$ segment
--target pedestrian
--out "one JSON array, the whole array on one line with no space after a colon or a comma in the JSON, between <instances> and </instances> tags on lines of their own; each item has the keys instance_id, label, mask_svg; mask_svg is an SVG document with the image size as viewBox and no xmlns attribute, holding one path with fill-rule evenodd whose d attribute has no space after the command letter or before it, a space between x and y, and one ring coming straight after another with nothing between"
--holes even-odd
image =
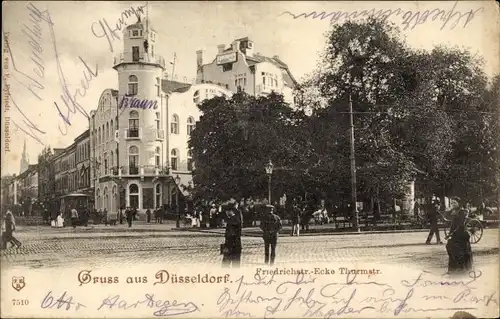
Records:
<instances>
[{"instance_id":1,"label":"pedestrian","mask_svg":"<svg viewBox=\"0 0 500 319\"><path fill-rule=\"evenodd\" d=\"M298 203L294 203L292 209L292 214L291 218L292 226L292 234L290 235L294 236L296 234L298 237L300 234L300 228L299 226L301 223L302 212L301 211L297 204Z\"/></svg>"},{"instance_id":2,"label":"pedestrian","mask_svg":"<svg viewBox=\"0 0 500 319\"><path fill-rule=\"evenodd\" d=\"M265 209L265 213L260 223L260 228L262 229L265 249L265 264L274 265L276 253L276 249L278 234L282 227L282 223L280 217L274 213L274 209L275 209L273 205L266 205Z\"/></svg>"},{"instance_id":3,"label":"pedestrian","mask_svg":"<svg viewBox=\"0 0 500 319\"><path fill-rule=\"evenodd\" d=\"M440 237L438 225L438 217L440 205L440 203L439 199L436 199L433 204L433 205L429 211L428 215L430 226L430 231L426 241L426 244L431 244L431 241L434 234L435 234L437 242L437 244L442 244Z\"/></svg>"},{"instance_id":4,"label":"pedestrian","mask_svg":"<svg viewBox=\"0 0 500 319\"><path fill-rule=\"evenodd\" d=\"M470 235L465 227L465 221L467 213L463 208L453 217L450 228L450 232L446 238L448 241L446 245L446 249L449 257L448 268L448 272L449 274L466 272L472 269L473 261L472 251L470 241Z\"/></svg>"},{"instance_id":5,"label":"pedestrian","mask_svg":"<svg viewBox=\"0 0 500 319\"><path fill-rule=\"evenodd\" d=\"M222 267L231 267L236 268L240 266L241 261L242 243L241 245L242 216L241 212L238 209L236 203L232 203L226 211L226 218L225 241L221 248L223 256L222 263Z\"/></svg>"},{"instance_id":6,"label":"pedestrian","mask_svg":"<svg viewBox=\"0 0 500 319\"><path fill-rule=\"evenodd\" d=\"M119 223L122 224L123 224L123 213L124 213L123 211L124 207L121 207L119 210L118 216L119 218Z\"/></svg>"},{"instance_id":7,"label":"pedestrian","mask_svg":"<svg viewBox=\"0 0 500 319\"><path fill-rule=\"evenodd\" d=\"M135 205L132 209L132 212L133 220L138 220L138 210L136 206Z\"/></svg>"},{"instance_id":8,"label":"pedestrian","mask_svg":"<svg viewBox=\"0 0 500 319\"><path fill-rule=\"evenodd\" d=\"M147 209L146 211L146 215L147 223L150 223L151 221L151 213L150 209Z\"/></svg>"},{"instance_id":9,"label":"pedestrian","mask_svg":"<svg viewBox=\"0 0 500 319\"><path fill-rule=\"evenodd\" d=\"M4 222L5 226L4 225L5 230L2 234L2 249L8 248L7 247L7 243L11 243L12 247L17 246L18 249L22 244L20 241L13 236L13 232L16 230L15 219L13 215L10 211L7 211Z\"/></svg>"},{"instance_id":10,"label":"pedestrian","mask_svg":"<svg viewBox=\"0 0 500 319\"><path fill-rule=\"evenodd\" d=\"M71 214L71 226L72 224L73 228L77 228L76 227L78 223L79 217L77 210L74 208L73 208L70 210Z\"/></svg>"},{"instance_id":11,"label":"pedestrian","mask_svg":"<svg viewBox=\"0 0 500 319\"><path fill-rule=\"evenodd\" d=\"M302 213L301 224L301 228L304 232L304 230L309 230L309 224L313 214L314 208L312 204L313 203L305 203L303 206Z\"/></svg>"},{"instance_id":12,"label":"pedestrian","mask_svg":"<svg viewBox=\"0 0 500 319\"><path fill-rule=\"evenodd\" d=\"M216 228L217 226L217 210L215 202L213 205L212 203L209 213L209 220L210 218L209 227L212 228Z\"/></svg>"},{"instance_id":13,"label":"pedestrian","mask_svg":"<svg viewBox=\"0 0 500 319\"><path fill-rule=\"evenodd\" d=\"M129 228L132 227L133 215L133 211L131 207L127 207L126 211L125 212L128 225Z\"/></svg>"}]
</instances>

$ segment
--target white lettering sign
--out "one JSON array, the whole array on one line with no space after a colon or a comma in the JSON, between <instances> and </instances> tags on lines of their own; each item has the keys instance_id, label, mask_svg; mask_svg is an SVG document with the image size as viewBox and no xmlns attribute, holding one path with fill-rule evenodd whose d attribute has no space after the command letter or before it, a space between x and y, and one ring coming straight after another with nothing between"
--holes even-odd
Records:
<instances>
[{"instance_id":1,"label":"white lettering sign","mask_svg":"<svg viewBox=\"0 0 500 319\"><path fill-rule=\"evenodd\" d=\"M233 63L237 61L237 54L236 52L232 52L230 53L224 54L222 55L218 55L216 59L217 63L217 65L225 64L229 63Z\"/></svg>"}]
</instances>

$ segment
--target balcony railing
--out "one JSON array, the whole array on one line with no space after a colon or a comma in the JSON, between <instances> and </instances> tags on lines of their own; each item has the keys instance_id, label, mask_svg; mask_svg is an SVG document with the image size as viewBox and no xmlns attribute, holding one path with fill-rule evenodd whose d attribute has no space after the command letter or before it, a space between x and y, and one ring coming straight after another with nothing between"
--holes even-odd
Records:
<instances>
[{"instance_id":1,"label":"balcony railing","mask_svg":"<svg viewBox=\"0 0 500 319\"><path fill-rule=\"evenodd\" d=\"M128 52L123 52L114 57L114 65L120 64L121 63L125 63L140 62L145 63L156 64L164 68L166 67L166 62L164 58L162 56L156 55L152 57L150 55L146 54L143 52L138 53Z\"/></svg>"},{"instance_id":2,"label":"balcony railing","mask_svg":"<svg viewBox=\"0 0 500 319\"><path fill-rule=\"evenodd\" d=\"M281 93L281 89L275 86L270 86L261 84L256 86L256 95L264 94L268 94L272 92Z\"/></svg>"},{"instance_id":3,"label":"balcony railing","mask_svg":"<svg viewBox=\"0 0 500 319\"><path fill-rule=\"evenodd\" d=\"M169 173L169 168L166 166L146 165L141 166L123 166L119 168L115 166L110 168L110 175L116 177L121 177L124 175L131 175L135 176L137 175L149 177L153 176L156 177L167 176Z\"/></svg>"},{"instance_id":4,"label":"balcony railing","mask_svg":"<svg viewBox=\"0 0 500 319\"><path fill-rule=\"evenodd\" d=\"M129 175L139 175L139 167L135 166L130 166L129 165L128 170Z\"/></svg>"},{"instance_id":5,"label":"balcony railing","mask_svg":"<svg viewBox=\"0 0 500 319\"><path fill-rule=\"evenodd\" d=\"M125 135L126 139L140 139L140 128L130 128L125 130Z\"/></svg>"}]
</instances>

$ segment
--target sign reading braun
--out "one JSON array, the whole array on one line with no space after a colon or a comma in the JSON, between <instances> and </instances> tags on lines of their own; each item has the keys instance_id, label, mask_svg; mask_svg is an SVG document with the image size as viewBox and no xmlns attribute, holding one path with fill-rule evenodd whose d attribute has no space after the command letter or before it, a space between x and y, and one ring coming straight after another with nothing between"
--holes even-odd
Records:
<instances>
[{"instance_id":1,"label":"sign reading braun","mask_svg":"<svg viewBox=\"0 0 500 319\"><path fill-rule=\"evenodd\" d=\"M236 52L232 52L230 53L224 54L222 55L218 55L216 59L217 63L217 65L225 64L229 63L233 63L237 61L237 54Z\"/></svg>"},{"instance_id":2,"label":"sign reading braun","mask_svg":"<svg viewBox=\"0 0 500 319\"><path fill-rule=\"evenodd\" d=\"M137 98L129 97L123 97L123 98L120 104L120 109L123 108L131 108L152 109L157 109L158 107L157 101L147 100L142 100Z\"/></svg>"}]
</instances>

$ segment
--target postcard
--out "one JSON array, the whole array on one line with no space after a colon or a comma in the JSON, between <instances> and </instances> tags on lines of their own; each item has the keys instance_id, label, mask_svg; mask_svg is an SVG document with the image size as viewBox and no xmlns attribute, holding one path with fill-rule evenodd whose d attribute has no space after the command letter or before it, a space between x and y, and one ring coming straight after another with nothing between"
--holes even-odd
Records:
<instances>
[{"instance_id":1,"label":"postcard","mask_svg":"<svg viewBox=\"0 0 500 319\"><path fill-rule=\"evenodd\" d=\"M435 318L498 318L499 312L500 108L500 18L498 2L492 1L93 1L6 1L2 3L1 232L1 318L9 318Z\"/></svg>"}]
</instances>

